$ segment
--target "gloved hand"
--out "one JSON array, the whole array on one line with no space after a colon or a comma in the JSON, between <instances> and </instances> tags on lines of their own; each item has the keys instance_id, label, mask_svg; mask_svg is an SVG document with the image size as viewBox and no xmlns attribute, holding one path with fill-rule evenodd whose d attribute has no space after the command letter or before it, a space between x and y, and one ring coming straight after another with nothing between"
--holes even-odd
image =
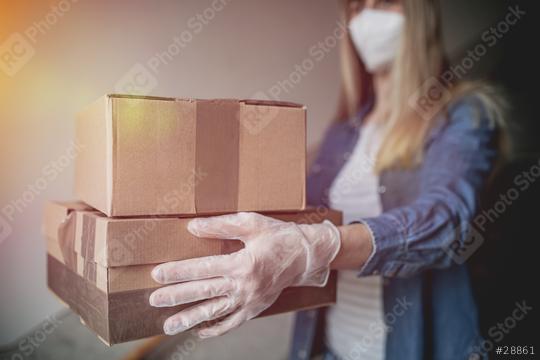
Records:
<instances>
[{"instance_id":1,"label":"gloved hand","mask_svg":"<svg viewBox=\"0 0 540 360\"><path fill-rule=\"evenodd\" d=\"M294 286L324 286L328 280L330 264L340 249L340 232L330 221L312 225L299 225L278 220L255 213L238 213L229 215L193 219L188 225L188 230L197 237L223 239L240 239L244 244L244 248L232 254L205 257L167 263L156 266L152 272L152 277L161 284L179 283L155 290L150 297L150 305L157 307L167 307L199 301L203 301L181 311L166 320L164 324L164 333L173 335L208 321L220 319L212 324L199 327L198 332L199 337L218 336L240 325L244 322L256 316L273 304L284 288Z\"/></svg>"}]
</instances>

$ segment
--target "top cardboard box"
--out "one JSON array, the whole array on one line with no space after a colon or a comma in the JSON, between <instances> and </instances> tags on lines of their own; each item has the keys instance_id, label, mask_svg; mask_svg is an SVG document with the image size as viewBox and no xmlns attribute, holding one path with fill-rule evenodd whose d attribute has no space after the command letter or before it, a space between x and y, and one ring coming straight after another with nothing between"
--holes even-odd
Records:
<instances>
[{"instance_id":1,"label":"top cardboard box","mask_svg":"<svg viewBox=\"0 0 540 360\"><path fill-rule=\"evenodd\" d=\"M80 199L109 216L188 215L244 211L296 211L305 209L305 193L306 111L303 106L291 103L248 100L200 100L120 95L105 95L78 114L76 128L76 141L82 149L76 160L75 193Z\"/></svg>"}]
</instances>

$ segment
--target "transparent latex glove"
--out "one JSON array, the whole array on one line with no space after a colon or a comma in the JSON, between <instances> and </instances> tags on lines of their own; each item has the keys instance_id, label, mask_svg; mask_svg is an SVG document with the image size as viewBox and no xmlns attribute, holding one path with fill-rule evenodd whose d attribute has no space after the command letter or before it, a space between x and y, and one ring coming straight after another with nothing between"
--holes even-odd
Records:
<instances>
[{"instance_id":1,"label":"transparent latex glove","mask_svg":"<svg viewBox=\"0 0 540 360\"><path fill-rule=\"evenodd\" d=\"M167 263L156 266L152 272L152 277L161 284L175 284L158 289L152 293L149 300L151 305L157 307L167 307L199 301L199 303L183 310L167 319L164 324L164 333L173 335L198 325L198 336L203 337L218 336L240 325L244 322L256 316L273 304L284 288L292 286L324 286L328 280L330 263L338 253L340 246L340 234L338 229L328 221L319 224L307 225L299 225L278 220L255 213L238 213L229 215L193 219L188 225L188 230L197 237L223 239L238 239L244 243L244 248L232 254L205 257Z\"/></svg>"}]
</instances>

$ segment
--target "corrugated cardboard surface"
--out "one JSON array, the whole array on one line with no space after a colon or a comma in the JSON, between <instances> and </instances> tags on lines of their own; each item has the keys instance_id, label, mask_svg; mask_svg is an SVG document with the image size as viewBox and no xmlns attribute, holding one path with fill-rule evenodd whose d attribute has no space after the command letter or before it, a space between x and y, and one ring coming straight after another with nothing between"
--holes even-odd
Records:
<instances>
[{"instance_id":1,"label":"corrugated cardboard surface","mask_svg":"<svg viewBox=\"0 0 540 360\"><path fill-rule=\"evenodd\" d=\"M306 152L306 138L305 109L247 104L241 103L240 108L241 121L248 119L254 114L262 124L263 130L259 131L245 126L240 126L239 177L240 182L238 208L253 211L268 211L303 210L305 201L305 180L306 166L305 162Z\"/></svg>"},{"instance_id":2,"label":"corrugated cardboard surface","mask_svg":"<svg viewBox=\"0 0 540 360\"><path fill-rule=\"evenodd\" d=\"M80 113L77 119L77 140L83 147L76 161L76 196L109 216L134 216L184 214L188 215L221 212L302 210L305 205L305 157L306 135L305 108L295 104L285 103L230 100L197 100L107 95Z\"/></svg>"},{"instance_id":3,"label":"corrugated cardboard surface","mask_svg":"<svg viewBox=\"0 0 540 360\"><path fill-rule=\"evenodd\" d=\"M148 299L154 289L143 289L119 292L112 294L107 294L88 281L69 269L52 256L47 256L48 286L57 296L82 318L83 322L90 328L106 343L110 345L119 343L162 334L163 324L166 318L193 304L181 305L169 308L156 308L149 305ZM285 289L275 303L262 313L258 317L273 315L293 311L302 310L330 305L336 301L336 275L333 271L326 287L322 288L310 287L298 287Z\"/></svg>"},{"instance_id":4,"label":"corrugated cardboard surface","mask_svg":"<svg viewBox=\"0 0 540 360\"><path fill-rule=\"evenodd\" d=\"M59 298L81 317L86 325L96 332L99 337L109 345L161 334L165 319L181 310L194 304L181 305L170 308L157 308L150 306L148 300L150 295L155 288L146 288L121 291L108 294L93 283L80 276L52 256L47 256L48 286ZM285 289L273 305L262 313L259 317L325 306L335 303L337 290L337 278L333 272L325 288L309 287L297 287Z\"/></svg>"},{"instance_id":5,"label":"corrugated cardboard surface","mask_svg":"<svg viewBox=\"0 0 540 360\"><path fill-rule=\"evenodd\" d=\"M231 240L205 239L197 238L187 231L187 224L191 218L169 217L109 218L96 211L76 210L68 203L52 204L46 208L44 228L47 236L64 243L63 247L71 248L87 260L95 262L105 267L116 267L134 265L150 264L234 252L242 247L241 241ZM271 213L267 215L286 221L301 223L318 223L327 219L338 225L341 224L341 212L320 208L310 208L299 212L289 213ZM63 239L54 234L69 226L74 227L75 238ZM65 217L63 221L54 218L53 213L68 214L74 213L69 217Z\"/></svg>"},{"instance_id":6,"label":"corrugated cardboard surface","mask_svg":"<svg viewBox=\"0 0 540 360\"><path fill-rule=\"evenodd\" d=\"M195 203L197 213L206 213L219 212L225 209L238 209L239 188L244 184L239 184L240 138L240 103L235 101L199 100L196 107L196 166L201 168L203 172L208 169L209 174L195 186ZM245 188L253 196L257 195L253 189Z\"/></svg>"},{"instance_id":7,"label":"corrugated cardboard surface","mask_svg":"<svg viewBox=\"0 0 540 360\"><path fill-rule=\"evenodd\" d=\"M111 97L110 103L114 136L111 146L113 150L112 189L112 196L108 211L95 207L110 216L150 215L165 214L195 214L194 187L196 168L196 102L187 100L174 101L132 98L121 98ZM103 122L103 116L93 121ZM80 198L92 205L87 199Z\"/></svg>"},{"instance_id":8,"label":"corrugated cardboard surface","mask_svg":"<svg viewBox=\"0 0 540 360\"><path fill-rule=\"evenodd\" d=\"M111 177L111 167L108 163L112 150L110 143L112 137L109 132L111 128L110 116L107 115L110 108L110 99L107 97L102 97L78 114L76 126L76 140L81 149L77 156L75 163L75 185L74 190L80 199L92 199L92 207L107 210L110 200L108 179Z\"/></svg>"}]
</instances>

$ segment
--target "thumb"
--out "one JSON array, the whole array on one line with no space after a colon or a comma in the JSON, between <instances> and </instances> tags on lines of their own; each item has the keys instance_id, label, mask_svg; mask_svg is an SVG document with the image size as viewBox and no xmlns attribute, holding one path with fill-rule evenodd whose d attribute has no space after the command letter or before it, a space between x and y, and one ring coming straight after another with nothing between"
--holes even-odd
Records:
<instances>
[{"instance_id":1,"label":"thumb","mask_svg":"<svg viewBox=\"0 0 540 360\"><path fill-rule=\"evenodd\" d=\"M245 240L262 229L280 221L256 213L248 212L239 212L241 213L232 214L203 218L198 218L191 220L188 224L187 228L189 232L198 237L226 239L234 239Z\"/></svg>"}]
</instances>

